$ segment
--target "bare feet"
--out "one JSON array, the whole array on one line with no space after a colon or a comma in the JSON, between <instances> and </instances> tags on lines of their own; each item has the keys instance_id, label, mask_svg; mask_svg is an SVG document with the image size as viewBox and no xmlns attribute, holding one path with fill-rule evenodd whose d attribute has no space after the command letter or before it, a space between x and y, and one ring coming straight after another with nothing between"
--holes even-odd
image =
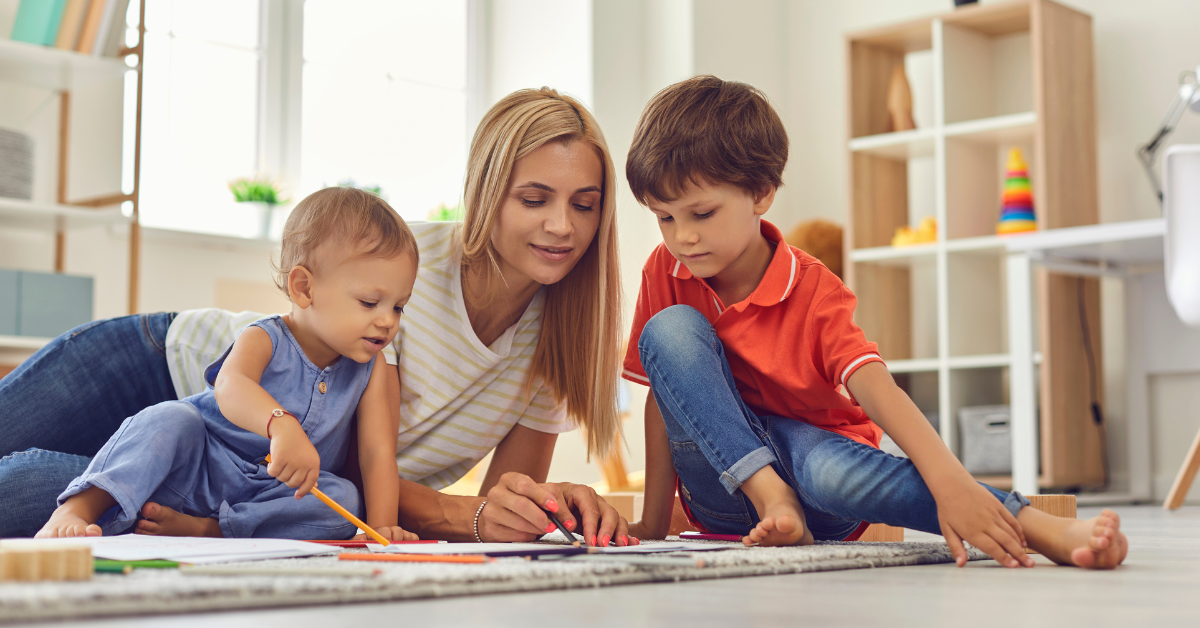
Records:
<instances>
[{"instance_id":1,"label":"bare feet","mask_svg":"<svg viewBox=\"0 0 1200 628\"><path fill-rule=\"evenodd\" d=\"M55 510L48 521L34 538L48 538L94 536L102 536L101 528L94 523L106 512L116 504L115 500L106 492L96 487L92 487L69 498Z\"/></svg>"},{"instance_id":2,"label":"bare feet","mask_svg":"<svg viewBox=\"0 0 1200 628\"><path fill-rule=\"evenodd\" d=\"M742 484L741 489L750 499L760 519L759 524L742 539L746 546L759 545L763 546L806 545L815 543L813 536L807 528L802 508L795 493L788 484L781 479L771 466L765 466Z\"/></svg>"},{"instance_id":3,"label":"bare feet","mask_svg":"<svg viewBox=\"0 0 1200 628\"><path fill-rule=\"evenodd\" d=\"M1020 520L1027 533L1031 546L1059 565L1074 566L1089 569L1113 569L1125 560L1128 550L1128 540L1120 530L1120 518L1115 512L1106 509L1097 517L1087 520L1060 519L1026 507L1021 512Z\"/></svg>"},{"instance_id":4,"label":"bare feet","mask_svg":"<svg viewBox=\"0 0 1200 628\"><path fill-rule=\"evenodd\" d=\"M216 519L190 516L161 505L152 502L148 502L142 506L142 519L137 522L135 533L147 535L170 536L211 537L222 538L223 534Z\"/></svg>"}]
</instances>

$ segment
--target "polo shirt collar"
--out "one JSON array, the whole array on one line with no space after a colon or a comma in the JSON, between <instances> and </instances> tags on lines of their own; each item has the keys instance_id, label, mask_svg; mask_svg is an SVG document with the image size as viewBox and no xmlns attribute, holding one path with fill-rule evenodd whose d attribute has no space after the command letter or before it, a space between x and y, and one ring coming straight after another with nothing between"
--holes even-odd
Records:
<instances>
[{"instance_id":1,"label":"polo shirt collar","mask_svg":"<svg viewBox=\"0 0 1200 628\"><path fill-rule=\"evenodd\" d=\"M763 218L760 222L761 233L768 241L776 244L775 252L765 274L757 287L746 300L739 304L739 311L749 303L765 307L782 302L791 292L797 278L798 261L788 245L783 240L783 236L779 229ZM687 266L677 259L675 263L667 272L674 277L683 280L694 278Z\"/></svg>"}]
</instances>

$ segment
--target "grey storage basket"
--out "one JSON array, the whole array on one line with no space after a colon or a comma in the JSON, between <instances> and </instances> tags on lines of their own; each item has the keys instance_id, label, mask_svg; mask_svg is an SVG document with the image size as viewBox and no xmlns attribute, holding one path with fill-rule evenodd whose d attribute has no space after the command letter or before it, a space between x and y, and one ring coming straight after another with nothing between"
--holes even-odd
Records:
<instances>
[{"instance_id":1,"label":"grey storage basket","mask_svg":"<svg viewBox=\"0 0 1200 628\"><path fill-rule=\"evenodd\" d=\"M1009 405L964 407L959 411L960 444L960 459L967 471L973 474L1008 474L1012 473L1011 414Z\"/></svg>"}]
</instances>

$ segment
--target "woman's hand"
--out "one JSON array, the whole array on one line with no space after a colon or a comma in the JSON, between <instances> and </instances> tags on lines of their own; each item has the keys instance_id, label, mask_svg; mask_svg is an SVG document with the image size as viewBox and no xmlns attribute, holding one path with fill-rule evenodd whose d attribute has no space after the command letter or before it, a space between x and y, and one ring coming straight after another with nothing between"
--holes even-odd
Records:
<instances>
[{"instance_id":1,"label":"woman's hand","mask_svg":"<svg viewBox=\"0 0 1200 628\"><path fill-rule=\"evenodd\" d=\"M272 424L272 435L270 445L271 454L268 461L267 473L292 488L296 488L295 498L300 499L316 486L320 471L320 457L297 420L290 415L283 415Z\"/></svg>"},{"instance_id":2,"label":"woman's hand","mask_svg":"<svg viewBox=\"0 0 1200 628\"><path fill-rule=\"evenodd\" d=\"M940 528L959 567L967 563L967 553L963 545L964 540L985 552L1005 567L1034 566L1034 561L1024 552L1027 545L1021 526L1013 515L989 491L973 481L954 478L935 487L930 486L936 499Z\"/></svg>"},{"instance_id":3,"label":"woman's hand","mask_svg":"<svg viewBox=\"0 0 1200 628\"><path fill-rule=\"evenodd\" d=\"M569 531L582 535L588 546L603 546L613 541L620 546L630 544L627 522L590 487L567 483L537 483L522 473L510 472L504 474L487 495L487 503L479 515L478 530L480 537L486 542L529 542L556 529L543 510L554 513Z\"/></svg>"}]
</instances>

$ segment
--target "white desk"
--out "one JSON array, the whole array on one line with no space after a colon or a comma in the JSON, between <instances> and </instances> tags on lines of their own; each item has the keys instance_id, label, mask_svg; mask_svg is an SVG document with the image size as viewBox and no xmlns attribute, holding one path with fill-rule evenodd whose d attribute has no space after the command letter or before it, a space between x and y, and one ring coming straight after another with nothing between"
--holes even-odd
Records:
<instances>
[{"instance_id":1,"label":"white desk","mask_svg":"<svg viewBox=\"0 0 1200 628\"><path fill-rule=\"evenodd\" d=\"M1129 492L1107 496L1111 499L1138 501L1152 499L1151 464L1148 398L1148 375L1160 373L1200 371L1200 334L1179 322L1166 299L1162 269L1164 222L1162 218L1043 231L1007 239L1008 328L1012 364L1010 374L1011 421L1013 440L1013 485L1017 491L1038 493L1038 460L1037 404L1034 359L1033 267L1038 266L1056 273L1087 276L1122 278L1125 283L1127 411L1125 442L1127 450Z\"/></svg>"}]
</instances>

